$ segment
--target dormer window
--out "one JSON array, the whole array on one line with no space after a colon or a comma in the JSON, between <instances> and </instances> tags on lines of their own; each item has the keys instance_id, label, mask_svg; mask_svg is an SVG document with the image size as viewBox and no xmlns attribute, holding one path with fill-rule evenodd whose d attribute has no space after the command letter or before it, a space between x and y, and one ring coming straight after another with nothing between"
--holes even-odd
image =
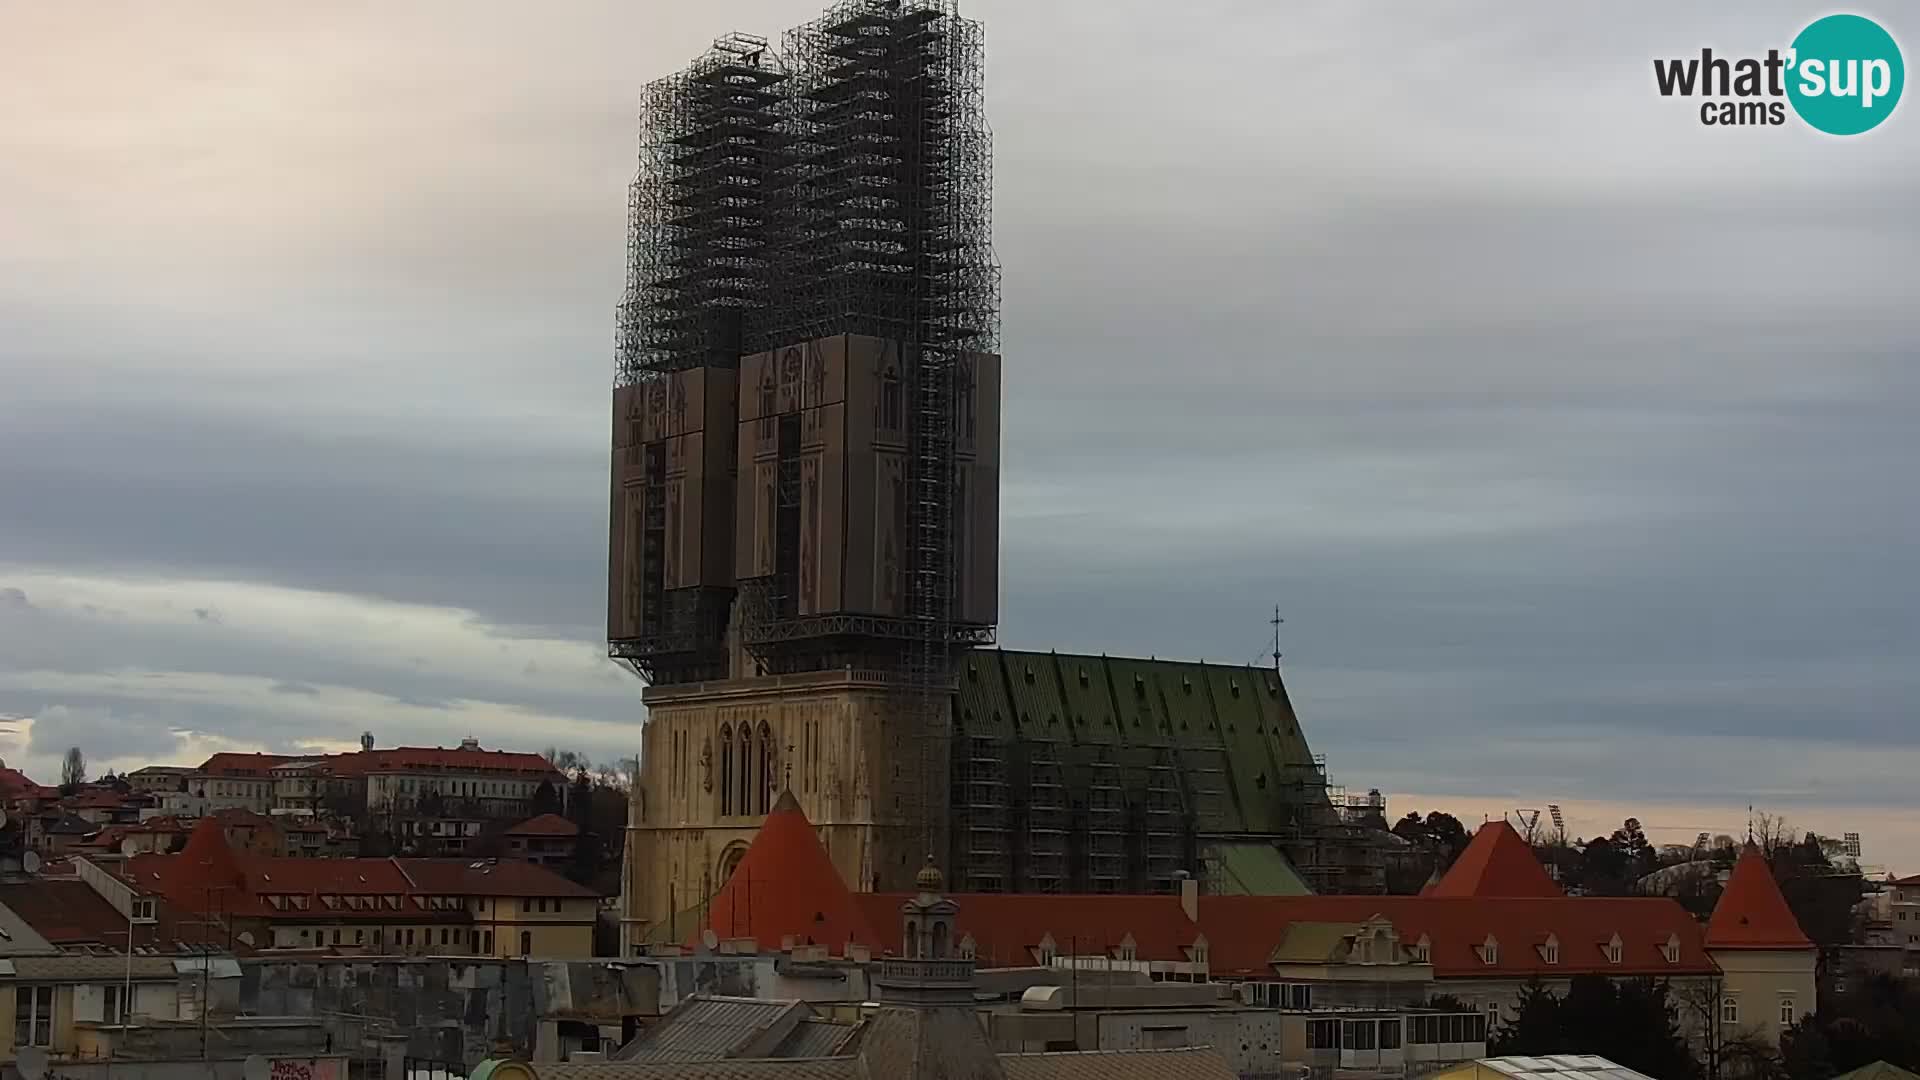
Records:
<instances>
[{"instance_id":1,"label":"dormer window","mask_svg":"<svg viewBox=\"0 0 1920 1080\"><path fill-rule=\"evenodd\" d=\"M1115 949L1115 959L1125 962L1134 962L1137 958L1137 948L1136 943L1130 932Z\"/></svg>"},{"instance_id":2,"label":"dormer window","mask_svg":"<svg viewBox=\"0 0 1920 1080\"><path fill-rule=\"evenodd\" d=\"M1560 961L1560 947L1556 936L1550 934L1548 938L1540 947L1540 953L1543 963L1549 965L1557 965Z\"/></svg>"},{"instance_id":3,"label":"dormer window","mask_svg":"<svg viewBox=\"0 0 1920 1080\"><path fill-rule=\"evenodd\" d=\"M1609 964L1617 965L1623 963L1624 947L1621 937L1616 933L1604 946L1604 951Z\"/></svg>"},{"instance_id":4,"label":"dormer window","mask_svg":"<svg viewBox=\"0 0 1920 1080\"><path fill-rule=\"evenodd\" d=\"M1050 934L1047 934L1035 948L1036 959L1041 966L1048 967L1053 965L1057 956L1057 946Z\"/></svg>"},{"instance_id":5,"label":"dormer window","mask_svg":"<svg viewBox=\"0 0 1920 1080\"><path fill-rule=\"evenodd\" d=\"M1190 951L1194 963L1203 967L1208 964L1208 947L1205 936L1198 937Z\"/></svg>"},{"instance_id":6,"label":"dormer window","mask_svg":"<svg viewBox=\"0 0 1920 1080\"><path fill-rule=\"evenodd\" d=\"M1429 935L1423 934L1413 947L1413 962L1425 964L1431 963L1431 941Z\"/></svg>"},{"instance_id":7,"label":"dormer window","mask_svg":"<svg viewBox=\"0 0 1920 1080\"><path fill-rule=\"evenodd\" d=\"M1661 946L1663 957L1668 964L1678 964L1680 957L1680 942L1677 935L1670 935L1666 942Z\"/></svg>"},{"instance_id":8,"label":"dormer window","mask_svg":"<svg viewBox=\"0 0 1920 1080\"><path fill-rule=\"evenodd\" d=\"M968 933L962 937L958 945L960 959L970 960L975 959L977 943L972 935Z\"/></svg>"},{"instance_id":9,"label":"dormer window","mask_svg":"<svg viewBox=\"0 0 1920 1080\"><path fill-rule=\"evenodd\" d=\"M1499 964L1499 946L1497 941L1490 933L1479 947L1483 964L1493 966Z\"/></svg>"}]
</instances>

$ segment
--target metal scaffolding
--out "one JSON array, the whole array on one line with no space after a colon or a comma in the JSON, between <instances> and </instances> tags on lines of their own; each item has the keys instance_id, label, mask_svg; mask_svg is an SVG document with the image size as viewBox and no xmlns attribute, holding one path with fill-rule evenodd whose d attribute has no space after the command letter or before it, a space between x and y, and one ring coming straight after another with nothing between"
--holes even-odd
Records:
<instances>
[{"instance_id":1,"label":"metal scaffolding","mask_svg":"<svg viewBox=\"0 0 1920 1080\"><path fill-rule=\"evenodd\" d=\"M978 23L959 18L954 0L847 0L787 34L782 44L789 74L782 118L783 167L773 305L776 341L801 342L838 334L864 334L898 344L907 404L904 620L894 625L903 669L918 692L911 724L917 737L917 769L901 794L906 828L916 830L925 850L953 863L954 845L984 843L992 828L986 822L963 838L945 835L954 751L949 710L953 651L979 640L979 629L955 626L956 372L971 355L997 351L999 274L991 249L990 138L984 116L982 31Z\"/></svg>"},{"instance_id":2,"label":"metal scaffolding","mask_svg":"<svg viewBox=\"0 0 1920 1080\"><path fill-rule=\"evenodd\" d=\"M688 68L647 85L641 97L639 171L629 193L628 278L616 321L617 384L634 386L652 375L707 365L734 367L750 342L764 335L775 234L775 199L782 161L781 106L785 78L763 37L734 33L722 37Z\"/></svg>"}]
</instances>

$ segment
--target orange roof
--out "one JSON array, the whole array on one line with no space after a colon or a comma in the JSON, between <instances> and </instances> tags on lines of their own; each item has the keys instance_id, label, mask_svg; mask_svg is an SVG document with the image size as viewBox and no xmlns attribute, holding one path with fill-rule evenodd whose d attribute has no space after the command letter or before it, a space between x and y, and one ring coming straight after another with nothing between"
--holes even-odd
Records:
<instances>
[{"instance_id":1,"label":"orange roof","mask_svg":"<svg viewBox=\"0 0 1920 1080\"><path fill-rule=\"evenodd\" d=\"M976 960L981 966L1018 967L1037 963L1036 948L1051 937L1057 955L1110 955L1131 935L1139 959L1180 960L1201 935L1201 929L1186 918L1176 895L1080 894L950 894L956 904L955 933L960 940L972 936ZM855 895L885 953L903 953L902 905L915 893L865 893Z\"/></svg>"},{"instance_id":2,"label":"orange roof","mask_svg":"<svg viewBox=\"0 0 1920 1080\"><path fill-rule=\"evenodd\" d=\"M529 836L564 837L576 836L579 831L578 826L566 818L554 813L546 813L516 824L506 831L507 836Z\"/></svg>"},{"instance_id":3,"label":"orange roof","mask_svg":"<svg viewBox=\"0 0 1920 1080\"><path fill-rule=\"evenodd\" d=\"M267 778L271 769L294 758L285 755L249 753L219 752L212 755L201 766L200 771L213 775Z\"/></svg>"},{"instance_id":4,"label":"orange roof","mask_svg":"<svg viewBox=\"0 0 1920 1080\"><path fill-rule=\"evenodd\" d=\"M1804 934L1774 879L1768 862L1755 845L1749 843L1736 863L1728 882L1712 913L1707 930L1706 945L1712 949L1810 949L1814 946Z\"/></svg>"},{"instance_id":5,"label":"orange roof","mask_svg":"<svg viewBox=\"0 0 1920 1080\"><path fill-rule=\"evenodd\" d=\"M413 913L430 910L422 900L429 896L476 896L585 898L599 895L542 867L514 860L386 858L317 859L292 857L236 855L228 846L217 818L201 818L181 853L135 855L128 863L124 877L138 887L158 892L188 910L271 917L342 920L392 918L394 908L311 905L304 909L271 907L267 896L400 896L401 910Z\"/></svg>"},{"instance_id":6,"label":"orange roof","mask_svg":"<svg viewBox=\"0 0 1920 1080\"><path fill-rule=\"evenodd\" d=\"M877 937L838 873L790 790L784 791L728 881L708 905L707 926L723 937L755 937L763 949L778 949L789 935L796 943L825 945L837 952L850 942L876 947Z\"/></svg>"},{"instance_id":7,"label":"orange roof","mask_svg":"<svg viewBox=\"0 0 1920 1080\"><path fill-rule=\"evenodd\" d=\"M1530 847L1505 820L1484 823L1441 880L1422 892L1422 896L1494 898L1559 897L1565 895L1547 875Z\"/></svg>"},{"instance_id":8,"label":"orange roof","mask_svg":"<svg viewBox=\"0 0 1920 1080\"><path fill-rule=\"evenodd\" d=\"M564 779L564 774L539 754L463 748L446 749L402 747L328 755L326 763L335 775L361 775L384 772L420 770L486 773L531 777Z\"/></svg>"},{"instance_id":9,"label":"orange roof","mask_svg":"<svg viewBox=\"0 0 1920 1080\"><path fill-rule=\"evenodd\" d=\"M1612 975L1682 974L1712 971L1699 923L1671 898L1536 897L1498 898L1402 896L1202 897L1199 901L1199 924L1208 939L1210 967L1215 974L1263 974L1271 971L1269 959L1293 921L1362 923L1378 915L1392 922L1403 946L1411 947L1427 936L1436 977L1567 975L1588 972ZM1559 943L1558 964L1548 964L1541 949L1551 935ZM1605 949L1617 933L1622 943L1621 963L1611 964ZM1491 935L1497 946L1494 963L1488 965L1480 949ZM1662 950L1671 938L1679 943L1678 960L1669 963Z\"/></svg>"}]
</instances>

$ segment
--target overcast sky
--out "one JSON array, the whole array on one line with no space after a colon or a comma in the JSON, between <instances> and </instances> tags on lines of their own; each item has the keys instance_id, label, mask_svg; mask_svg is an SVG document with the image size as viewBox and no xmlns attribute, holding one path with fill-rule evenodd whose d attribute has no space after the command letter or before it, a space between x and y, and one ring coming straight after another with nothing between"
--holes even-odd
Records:
<instances>
[{"instance_id":1,"label":"overcast sky","mask_svg":"<svg viewBox=\"0 0 1920 1080\"><path fill-rule=\"evenodd\" d=\"M966 9L987 22L1006 365L1003 642L1020 647L1249 661L1265 651L1272 605L1283 608L1288 681L1310 739L1341 783L1388 790L1396 812L1442 806L1466 818L1560 801L1588 834L1636 811L1663 841L1743 828L1749 801L1809 829L1864 831L1871 861L1920 869L1917 595L1920 102L1865 137L1833 140L1799 126L1715 130L1653 90L1651 58L1783 48L1821 5L1727 7L981 0ZM0 756L47 782L74 743L100 768L199 759L213 749L344 747L368 729L384 744L573 745L600 759L637 752L640 684L604 660L606 415L639 89L732 28L771 34L814 15L816 0L663 3L0 3L0 717ZM1891 32L1920 43L1912 11L1886 6Z\"/></svg>"}]
</instances>

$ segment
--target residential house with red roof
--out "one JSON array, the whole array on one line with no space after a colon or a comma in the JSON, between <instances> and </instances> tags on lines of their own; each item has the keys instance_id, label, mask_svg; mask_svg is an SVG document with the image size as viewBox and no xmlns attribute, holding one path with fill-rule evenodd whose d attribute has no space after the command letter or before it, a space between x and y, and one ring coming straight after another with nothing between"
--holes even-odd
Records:
<instances>
[{"instance_id":1,"label":"residential house with red roof","mask_svg":"<svg viewBox=\"0 0 1920 1080\"><path fill-rule=\"evenodd\" d=\"M1148 972L1153 980L1249 982L1253 1000L1294 1006L1390 1007L1416 1004L1440 993L1460 998L1492 1017L1503 1016L1531 980L1564 992L1574 976L1652 977L1714 995L1723 982L1731 999L1749 998L1776 975L1795 1008L1811 1003L1811 957L1762 859L1744 859L1710 927L1703 927L1676 902L1666 897L1568 897L1551 881L1524 841L1503 821L1482 826L1451 870L1422 896L1203 896L1190 878L1169 895L958 894L952 932L960 954L985 967L1075 965L1120 966ZM842 879L790 791L782 797L718 892L680 924L691 945L705 938L752 939L764 950L820 947L837 956L905 955L899 913L910 894L853 892ZM1750 1032L1777 1040L1778 1026L1763 1026ZM1787 1005L1768 999L1782 1017Z\"/></svg>"},{"instance_id":2,"label":"residential house with red roof","mask_svg":"<svg viewBox=\"0 0 1920 1080\"><path fill-rule=\"evenodd\" d=\"M1803 932L1781 892L1765 857L1756 846L1749 842L1736 863L1707 926L1706 945L1723 974L1719 1022L1728 1034L1754 1035L1776 1045L1781 1033L1804 1015L1815 1011L1817 949Z\"/></svg>"},{"instance_id":3,"label":"residential house with red roof","mask_svg":"<svg viewBox=\"0 0 1920 1080\"><path fill-rule=\"evenodd\" d=\"M566 866L573 860L579 841L579 828L575 823L558 814L546 813L511 826L504 833L508 854L514 858L545 866Z\"/></svg>"},{"instance_id":4,"label":"residential house with red roof","mask_svg":"<svg viewBox=\"0 0 1920 1080\"><path fill-rule=\"evenodd\" d=\"M205 818L196 827L185 848L177 854L133 856L122 872L133 887L159 894L178 909L202 914L232 928L236 940L253 949L338 949L378 954L590 957L600 896L544 868L519 861L416 858L360 858L316 859L235 852L214 818Z\"/></svg>"}]
</instances>

